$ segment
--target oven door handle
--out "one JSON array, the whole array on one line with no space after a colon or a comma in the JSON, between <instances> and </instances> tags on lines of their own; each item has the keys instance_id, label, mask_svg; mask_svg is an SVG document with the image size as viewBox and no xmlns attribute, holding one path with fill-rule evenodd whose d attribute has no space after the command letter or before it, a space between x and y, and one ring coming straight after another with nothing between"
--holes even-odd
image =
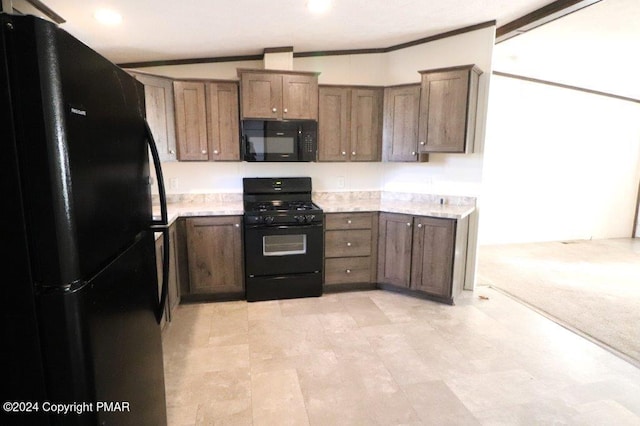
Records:
<instances>
[{"instance_id":1,"label":"oven door handle","mask_svg":"<svg viewBox=\"0 0 640 426\"><path fill-rule=\"evenodd\" d=\"M324 224L320 223L315 224L295 225L265 225L261 224L253 225L245 225L245 229L275 229L273 230L282 229L307 229L322 228Z\"/></svg>"}]
</instances>

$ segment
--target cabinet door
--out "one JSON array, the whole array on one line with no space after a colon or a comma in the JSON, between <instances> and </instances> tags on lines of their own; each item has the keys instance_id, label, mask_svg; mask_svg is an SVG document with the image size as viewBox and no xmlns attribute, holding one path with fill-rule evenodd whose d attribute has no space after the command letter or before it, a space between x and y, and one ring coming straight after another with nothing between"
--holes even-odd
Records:
<instances>
[{"instance_id":1,"label":"cabinet door","mask_svg":"<svg viewBox=\"0 0 640 426\"><path fill-rule=\"evenodd\" d=\"M157 272L158 288L158 298L160 297L162 289L162 278L163 274L162 268L163 254L164 246L162 237L156 239L155 244L155 251ZM169 318L169 310L166 304L160 324L160 328L164 328Z\"/></svg>"},{"instance_id":2,"label":"cabinet door","mask_svg":"<svg viewBox=\"0 0 640 426\"><path fill-rule=\"evenodd\" d=\"M177 258L177 228L174 222L169 229L170 238L169 271L168 302L167 303L169 312L171 318L173 311L180 301L179 278L179 274Z\"/></svg>"},{"instance_id":3,"label":"cabinet door","mask_svg":"<svg viewBox=\"0 0 640 426\"><path fill-rule=\"evenodd\" d=\"M383 89L357 89L355 88L351 90L351 127L350 150L350 161L376 161L380 159L380 149L382 133L382 111Z\"/></svg>"},{"instance_id":4,"label":"cabinet door","mask_svg":"<svg viewBox=\"0 0 640 426\"><path fill-rule=\"evenodd\" d=\"M381 213L379 220L378 270L378 281L381 283L397 285L398 286L409 287L410 283L411 253L412 247L413 225L412 216L400 214Z\"/></svg>"},{"instance_id":5,"label":"cabinet door","mask_svg":"<svg viewBox=\"0 0 640 426\"><path fill-rule=\"evenodd\" d=\"M455 232L455 220L434 218L418 217L415 221L413 241L413 252L412 265L411 288L430 294L447 298L451 296L451 288L453 267Z\"/></svg>"},{"instance_id":6,"label":"cabinet door","mask_svg":"<svg viewBox=\"0 0 640 426\"><path fill-rule=\"evenodd\" d=\"M469 103L469 68L439 72L426 73L422 76L419 131L420 148L421 152L440 152L461 153L465 152L465 143L467 139L467 119Z\"/></svg>"},{"instance_id":7,"label":"cabinet door","mask_svg":"<svg viewBox=\"0 0 640 426\"><path fill-rule=\"evenodd\" d=\"M173 161L177 160L176 149L175 120L174 111L174 100L173 83L171 79L157 77L138 74L134 74L137 80L144 84L145 92L146 118L152 133L158 149L161 161Z\"/></svg>"},{"instance_id":8,"label":"cabinet door","mask_svg":"<svg viewBox=\"0 0 640 426\"><path fill-rule=\"evenodd\" d=\"M338 87L319 87L319 116L318 123L319 127L318 142L318 157L319 161L347 161L348 157L350 130L349 89Z\"/></svg>"},{"instance_id":9,"label":"cabinet door","mask_svg":"<svg viewBox=\"0 0 640 426\"><path fill-rule=\"evenodd\" d=\"M284 74L282 77L282 113L281 117L284 119L305 119L318 120L318 87L317 76Z\"/></svg>"},{"instance_id":10,"label":"cabinet door","mask_svg":"<svg viewBox=\"0 0 640 426\"><path fill-rule=\"evenodd\" d=\"M190 277L190 293L195 294L238 293L243 291L242 255L240 217L229 216L227 217L216 217L194 218L187 220L187 236L188 258Z\"/></svg>"},{"instance_id":11,"label":"cabinet door","mask_svg":"<svg viewBox=\"0 0 640 426\"><path fill-rule=\"evenodd\" d=\"M207 126L209 158L212 160L240 160L239 122L238 111L238 86L234 83L227 83L211 82L206 84L207 110Z\"/></svg>"},{"instance_id":12,"label":"cabinet door","mask_svg":"<svg viewBox=\"0 0 640 426\"><path fill-rule=\"evenodd\" d=\"M273 119L281 118L282 114L282 75L270 73L244 73L241 77L242 105L242 118L250 118Z\"/></svg>"},{"instance_id":13,"label":"cabinet door","mask_svg":"<svg viewBox=\"0 0 640 426\"><path fill-rule=\"evenodd\" d=\"M383 152L383 161L416 161L418 148L418 126L420 91L420 84L410 86L385 88L384 96Z\"/></svg>"},{"instance_id":14,"label":"cabinet door","mask_svg":"<svg viewBox=\"0 0 640 426\"><path fill-rule=\"evenodd\" d=\"M208 160L207 139L207 121L206 112L205 89L204 83L198 82L188 82L174 81L177 144L178 146L178 159L182 161L197 160Z\"/></svg>"}]
</instances>

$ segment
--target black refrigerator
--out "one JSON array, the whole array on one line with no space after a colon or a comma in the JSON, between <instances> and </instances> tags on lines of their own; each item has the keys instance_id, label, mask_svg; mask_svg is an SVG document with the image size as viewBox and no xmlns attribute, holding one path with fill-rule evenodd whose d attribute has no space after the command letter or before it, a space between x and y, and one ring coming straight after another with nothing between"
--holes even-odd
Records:
<instances>
[{"instance_id":1,"label":"black refrigerator","mask_svg":"<svg viewBox=\"0 0 640 426\"><path fill-rule=\"evenodd\" d=\"M166 297L167 255L164 260L164 280L157 277L154 232L163 232L166 243L166 207L159 159L144 114L144 88L138 81L54 24L36 17L0 14L1 29L0 50L0 174L2 267L0 300L3 332L0 347L2 363L0 424L166 425L166 408L161 337L159 323ZM162 220L153 220L151 194L151 170L155 170L162 204ZM156 166L150 167L149 151Z\"/></svg>"}]
</instances>

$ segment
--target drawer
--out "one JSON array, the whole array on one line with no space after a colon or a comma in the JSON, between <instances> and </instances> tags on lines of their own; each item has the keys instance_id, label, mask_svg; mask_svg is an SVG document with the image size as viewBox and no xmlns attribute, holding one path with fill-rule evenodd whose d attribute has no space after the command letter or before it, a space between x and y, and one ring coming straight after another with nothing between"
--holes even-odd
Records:
<instances>
[{"instance_id":1,"label":"drawer","mask_svg":"<svg viewBox=\"0 0 640 426\"><path fill-rule=\"evenodd\" d=\"M325 284L329 285L333 284L356 283L363 283L371 281L371 257L355 257L353 258L338 258L326 259L325 264Z\"/></svg>"},{"instance_id":2,"label":"drawer","mask_svg":"<svg viewBox=\"0 0 640 426\"><path fill-rule=\"evenodd\" d=\"M325 229L329 230L340 229L372 229L373 217L374 213L331 213L329 214L325 214Z\"/></svg>"},{"instance_id":3,"label":"drawer","mask_svg":"<svg viewBox=\"0 0 640 426\"><path fill-rule=\"evenodd\" d=\"M340 257L363 256L367 256L371 255L372 249L371 243L372 237L372 230L336 230L325 232L325 257Z\"/></svg>"}]
</instances>

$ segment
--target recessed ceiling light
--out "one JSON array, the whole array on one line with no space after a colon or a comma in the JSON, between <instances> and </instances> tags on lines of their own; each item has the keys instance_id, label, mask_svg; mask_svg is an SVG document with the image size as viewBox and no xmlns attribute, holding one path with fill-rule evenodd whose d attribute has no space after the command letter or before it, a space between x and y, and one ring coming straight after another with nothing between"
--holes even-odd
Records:
<instances>
[{"instance_id":1,"label":"recessed ceiling light","mask_svg":"<svg viewBox=\"0 0 640 426\"><path fill-rule=\"evenodd\" d=\"M308 0L307 2L307 6L309 10L313 13L318 14L322 14L326 12L330 9L331 5L331 0Z\"/></svg>"},{"instance_id":2,"label":"recessed ceiling light","mask_svg":"<svg viewBox=\"0 0 640 426\"><path fill-rule=\"evenodd\" d=\"M118 13L112 10L106 9L98 9L94 14L95 19L99 22L103 24L112 26L120 24L122 21L122 16Z\"/></svg>"}]
</instances>

